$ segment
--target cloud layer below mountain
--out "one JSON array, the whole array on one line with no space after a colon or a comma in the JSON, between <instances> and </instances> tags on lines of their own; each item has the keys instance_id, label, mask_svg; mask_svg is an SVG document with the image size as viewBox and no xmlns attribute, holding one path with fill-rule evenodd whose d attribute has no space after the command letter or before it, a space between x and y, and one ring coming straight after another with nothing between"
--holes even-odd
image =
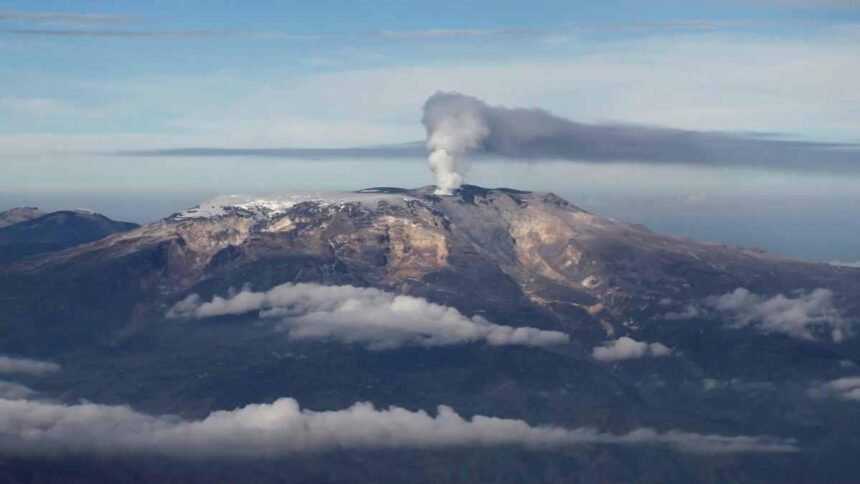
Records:
<instances>
[{"instance_id":1,"label":"cloud layer below mountain","mask_svg":"<svg viewBox=\"0 0 860 484\"><path fill-rule=\"evenodd\" d=\"M15 400L28 398L34 395L36 392L26 386L12 382L0 380L0 399Z\"/></svg>"},{"instance_id":2,"label":"cloud layer below mountain","mask_svg":"<svg viewBox=\"0 0 860 484\"><path fill-rule=\"evenodd\" d=\"M842 267L856 268L860 268L860 261L843 261L835 260L830 262L831 265Z\"/></svg>"},{"instance_id":3,"label":"cloud layer below mountain","mask_svg":"<svg viewBox=\"0 0 860 484\"><path fill-rule=\"evenodd\" d=\"M832 291L820 288L808 293L798 293L793 298L781 294L771 297L762 296L751 292L744 288L738 288L734 292L720 296L711 300L710 305L718 311L732 317L738 326L751 326L765 333L782 333L800 339L815 339L815 329L823 329L829 332L833 342L841 342L853 333L851 322L834 306L834 295Z\"/></svg>"},{"instance_id":4,"label":"cloud layer below mountain","mask_svg":"<svg viewBox=\"0 0 860 484\"><path fill-rule=\"evenodd\" d=\"M21 400L0 400L0 456L108 455L162 454L177 457L214 457L247 458L274 457L305 452L316 452L337 449L383 449L510 445L545 448L600 444L661 446L682 452L713 454L744 452L788 452L797 450L796 441L766 437L712 435L675 431L659 432L645 427L621 434L604 433L591 428L566 429L552 426L534 427L521 420L507 419L477 415L467 420L448 407L439 405L436 415L397 407L377 409L370 403L357 403L346 409L331 411L313 411L301 408L296 400L283 397L270 404L253 404L230 411L215 411L202 420L185 420L172 416L151 416L139 413L127 407L85 403L69 405Z\"/></svg>"},{"instance_id":5,"label":"cloud layer below mountain","mask_svg":"<svg viewBox=\"0 0 860 484\"><path fill-rule=\"evenodd\" d=\"M788 296L781 294L770 296L756 294L745 288L738 288L733 292L708 298L703 301L688 304L682 310L666 313L662 317L667 320L682 320L700 317L708 318L715 317L729 318L734 327L750 327L764 333L781 333L799 339L814 340L823 333L828 334L832 341L838 343L853 335L853 320L845 315L836 305L834 293L830 289L819 288L809 292L798 291Z\"/></svg>"},{"instance_id":6,"label":"cloud layer below mountain","mask_svg":"<svg viewBox=\"0 0 860 484\"><path fill-rule=\"evenodd\" d=\"M816 397L829 397L852 401L856 402L860 402L860 377L845 377L830 381L815 387L811 390L811 394Z\"/></svg>"},{"instance_id":7,"label":"cloud layer below mountain","mask_svg":"<svg viewBox=\"0 0 860 484\"><path fill-rule=\"evenodd\" d=\"M594 348L592 352L593 358L600 361L615 361L640 358L645 357L663 357L672 355L672 350L666 346L658 342L652 343L641 342L625 336L609 342L602 346Z\"/></svg>"},{"instance_id":8,"label":"cloud layer below mountain","mask_svg":"<svg viewBox=\"0 0 860 484\"><path fill-rule=\"evenodd\" d=\"M16 358L0 355L0 374L25 374L38 376L58 371L61 367L54 363L35 360L30 359Z\"/></svg>"},{"instance_id":9,"label":"cloud layer below mountain","mask_svg":"<svg viewBox=\"0 0 860 484\"><path fill-rule=\"evenodd\" d=\"M395 294L371 288L286 283L264 292L244 290L227 298L217 296L205 303L195 294L173 306L167 314L168 318L205 318L228 315L237 315L257 311L261 318L280 320L278 327L286 331L293 340L318 340L360 344L372 350L383 350L411 346L431 347L480 342L492 345L514 345L541 346L568 343L569 336L560 332L527 327L513 327L494 324L479 316L467 317L454 308L432 303L422 298Z\"/></svg>"}]
</instances>

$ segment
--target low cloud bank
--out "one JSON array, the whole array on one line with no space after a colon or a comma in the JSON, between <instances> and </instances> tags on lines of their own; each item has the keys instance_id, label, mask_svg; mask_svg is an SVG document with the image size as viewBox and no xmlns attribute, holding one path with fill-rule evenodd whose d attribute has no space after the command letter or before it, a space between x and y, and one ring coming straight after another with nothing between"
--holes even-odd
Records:
<instances>
[{"instance_id":1,"label":"low cloud bank","mask_svg":"<svg viewBox=\"0 0 860 484\"><path fill-rule=\"evenodd\" d=\"M605 433L591 428L569 429L551 426L534 427L523 421L477 415L467 420L447 406L438 406L436 415L392 406L386 409L376 409L371 403L357 403L347 409L332 411L314 411L301 408L296 399L282 398L270 404L253 404L230 411L215 411L202 420L184 420L174 416L151 416L139 413L127 407L85 403L69 405L21 400L0 400L0 456L37 456L158 454L176 457L221 457L244 458L275 457L297 453L344 449L440 448L461 446L482 447L510 445L544 448L597 444L663 446L681 452L712 454L744 452L789 452L798 450L795 440L756 436L729 436L702 434L672 430L664 432L643 428L622 434Z\"/></svg>"},{"instance_id":2,"label":"low cloud bank","mask_svg":"<svg viewBox=\"0 0 860 484\"><path fill-rule=\"evenodd\" d=\"M35 391L23 385L17 383L0 380L0 399L15 400L28 398L36 394Z\"/></svg>"},{"instance_id":3,"label":"low cloud bank","mask_svg":"<svg viewBox=\"0 0 860 484\"><path fill-rule=\"evenodd\" d=\"M242 156L307 159L321 159L334 158L346 160L353 159L397 159L423 156L426 153L422 142L383 145L368 147L327 148L182 148L146 150L128 150L112 153L127 156L159 156L182 157L227 157Z\"/></svg>"},{"instance_id":4,"label":"low cloud bank","mask_svg":"<svg viewBox=\"0 0 860 484\"><path fill-rule=\"evenodd\" d=\"M834 305L832 291L820 288L808 293L799 292L794 298L781 295L768 297L755 294L744 288L738 288L733 292L713 299L709 302L715 310L731 316L738 326L751 326L765 333L782 333L800 339L815 339L814 330L819 329L829 332L833 342L841 342L852 333L851 322Z\"/></svg>"},{"instance_id":5,"label":"low cloud bank","mask_svg":"<svg viewBox=\"0 0 860 484\"><path fill-rule=\"evenodd\" d=\"M596 347L592 350L592 355L596 360L603 361L615 361L640 358L645 357L664 357L672 354L672 350L666 346L658 342L652 343L641 342L625 336L609 342L602 346Z\"/></svg>"},{"instance_id":6,"label":"low cloud bank","mask_svg":"<svg viewBox=\"0 0 860 484\"><path fill-rule=\"evenodd\" d=\"M0 374L25 374L39 376L55 372L59 370L60 366L54 363L28 359L16 358L4 356L0 356Z\"/></svg>"},{"instance_id":7,"label":"low cloud bank","mask_svg":"<svg viewBox=\"0 0 860 484\"><path fill-rule=\"evenodd\" d=\"M829 397L860 402L860 377L846 377L827 382L811 389L811 394L816 397L822 398Z\"/></svg>"},{"instance_id":8,"label":"low cloud bank","mask_svg":"<svg viewBox=\"0 0 860 484\"><path fill-rule=\"evenodd\" d=\"M689 304L680 311L666 313L661 318L669 320L681 320L702 317L728 317L735 327L751 327L763 333L779 333L800 339L813 340L823 332L829 335L832 340L838 343L853 335L853 320L844 315L834 304L834 294L831 290L819 288L811 292L797 291L791 296L781 294L770 297L756 294L744 288L738 288L733 292L708 298L703 301Z\"/></svg>"},{"instance_id":9,"label":"low cloud bank","mask_svg":"<svg viewBox=\"0 0 860 484\"><path fill-rule=\"evenodd\" d=\"M360 344L372 350L396 349L405 346L431 347L480 342L492 345L511 345L544 346L569 342L569 336L560 332L527 327L513 327L494 324L479 316L469 318L453 308L433 303L421 298L395 294L371 288L286 283L261 293L245 290L227 298L216 297L205 303L195 294L173 306L167 314L168 318L205 318L226 315L236 315L256 311L263 318L277 318L280 322L278 326L287 332L292 340L318 340Z\"/></svg>"},{"instance_id":10,"label":"low cloud bank","mask_svg":"<svg viewBox=\"0 0 860 484\"><path fill-rule=\"evenodd\" d=\"M860 268L860 261L854 261L854 262L834 260L834 261L829 262L830 265L842 267L856 268Z\"/></svg>"}]
</instances>

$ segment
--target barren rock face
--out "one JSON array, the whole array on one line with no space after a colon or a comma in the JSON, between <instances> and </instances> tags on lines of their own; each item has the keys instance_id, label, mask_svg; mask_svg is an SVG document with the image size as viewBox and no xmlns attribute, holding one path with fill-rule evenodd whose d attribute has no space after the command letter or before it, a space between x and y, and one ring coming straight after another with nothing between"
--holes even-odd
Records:
<instances>
[{"instance_id":1,"label":"barren rock face","mask_svg":"<svg viewBox=\"0 0 860 484\"><path fill-rule=\"evenodd\" d=\"M393 283L409 279L417 279L428 273L444 268L447 264L448 246L444 231L418 223L389 216L382 221L386 230L385 234L387 238L389 252L387 264L390 268L388 278Z\"/></svg>"}]
</instances>

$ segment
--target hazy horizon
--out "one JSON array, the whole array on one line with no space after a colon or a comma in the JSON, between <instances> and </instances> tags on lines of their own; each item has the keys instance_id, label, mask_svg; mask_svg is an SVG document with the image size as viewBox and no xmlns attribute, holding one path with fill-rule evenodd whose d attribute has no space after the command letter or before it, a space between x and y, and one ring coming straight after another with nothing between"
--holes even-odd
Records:
<instances>
[{"instance_id":1,"label":"hazy horizon","mask_svg":"<svg viewBox=\"0 0 860 484\"><path fill-rule=\"evenodd\" d=\"M473 163L466 182L483 186L554 192L576 205L600 215L627 222L643 224L660 233L756 248L813 261L860 261L860 220L849 207L860 206L860 185L854 177L738 168L679 167L674 165L602 164L559 162L528 163L486 159ZM13 183L0 181L0 210L23 206L37 206L45 210L87 208L116 219L142 223L153 222L218 195L240 193L263 195L299 190L355 190L376 186L415 187L434 184L423 158L338 160L334 159L310 160L250 157L133 157L89 156L91 168L81 170L75 180L76 190L65 189L69 174L58 172L56 183L37 173L21 173ZM134 163L139 176L116 167L116 163ZM163 176L146 177L147 169Z\"/></svg>"}]
</instances>

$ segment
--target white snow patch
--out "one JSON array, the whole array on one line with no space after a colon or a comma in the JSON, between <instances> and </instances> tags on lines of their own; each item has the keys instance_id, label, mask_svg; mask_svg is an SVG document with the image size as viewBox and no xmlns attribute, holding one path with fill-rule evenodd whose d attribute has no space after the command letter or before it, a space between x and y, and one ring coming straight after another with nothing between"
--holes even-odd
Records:
<instances>
[{"instance_id":1,"label":"white snow patch","mask_svg":"<svg viewBox=\"0 0 860 484\"><path fill-rule=\"evenodd\" d=\"M205 218L212 218L227 215L238 210L248 216L259 218L268 218L282 214L297 204L305 202L314 202L322 206L346 205L350 203L375 204L381 200L393 202L407 201L415 198L406 195L374 192L294 192L287 194L277 194L265 196L257 196L236 194L220 196L202 203L195 207L176 214L172 218L178 220Z\"/></svg>"}]
</instances>

